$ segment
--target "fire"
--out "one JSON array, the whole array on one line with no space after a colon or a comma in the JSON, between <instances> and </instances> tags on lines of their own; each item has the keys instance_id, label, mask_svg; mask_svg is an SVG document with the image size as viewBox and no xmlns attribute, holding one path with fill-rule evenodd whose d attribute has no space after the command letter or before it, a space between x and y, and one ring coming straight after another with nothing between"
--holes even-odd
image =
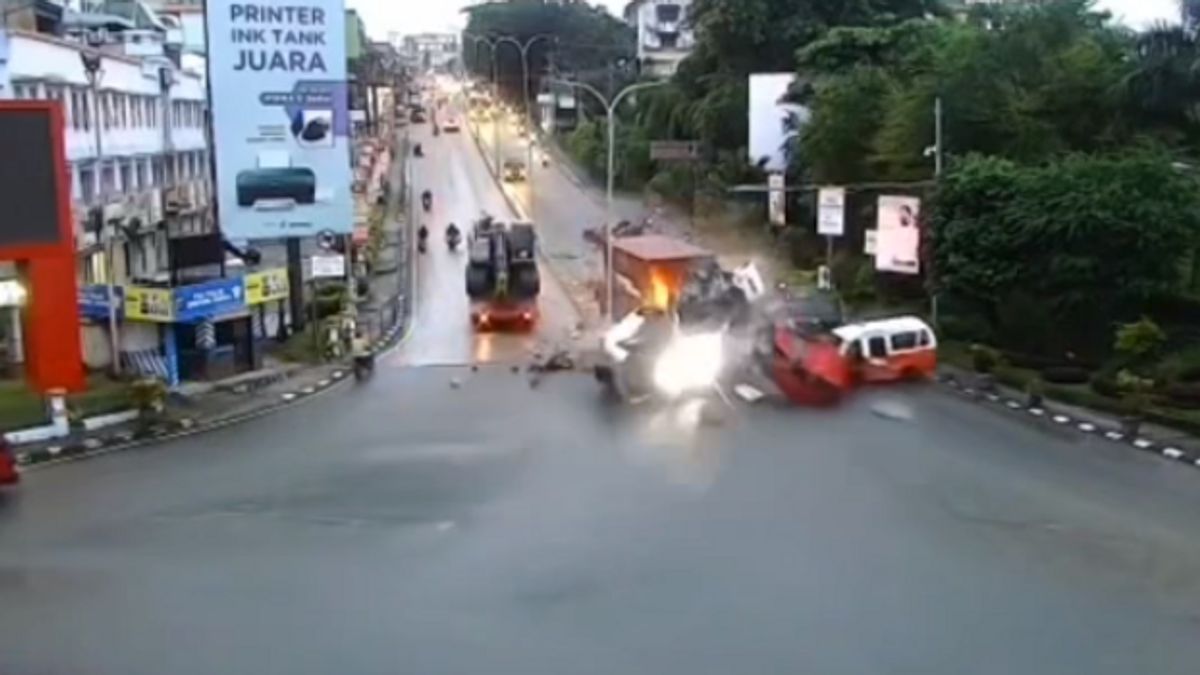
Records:
<instances>
[{"instance_id":1,"label":"fire","mask_svg":"<svg viewBox=\"0 0 1200 675\"><path fill-rule=\"evenodd\" d=\"M669 307L671 296L671 287L667 280L663 279L658 273L654 273L651 278L651 284L648 302L651 308L664 310Z\"/></svg>"}]
</instances>

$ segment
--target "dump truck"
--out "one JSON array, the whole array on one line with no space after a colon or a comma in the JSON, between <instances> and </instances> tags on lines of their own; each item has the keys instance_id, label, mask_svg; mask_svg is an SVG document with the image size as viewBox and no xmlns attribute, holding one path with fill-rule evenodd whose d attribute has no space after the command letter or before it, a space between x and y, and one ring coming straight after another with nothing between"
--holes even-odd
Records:
<instances>
[{"instance_id":1,"label":"dump truck","mask_svg":"<svg viewBox=\"0 0 1200 675\"><path fill-rule=\"evenodd\" d=\"M486 217L475 223L468 244L469 261L466 270L466 291L471 301L470 308L472 324L478 330L492 330L508 328L529 330L536 324L539 318L538 299L541 290L540 275L536 260L536 233L532 223L519 223L505 224Z\"/></svg>"}]
</instances>

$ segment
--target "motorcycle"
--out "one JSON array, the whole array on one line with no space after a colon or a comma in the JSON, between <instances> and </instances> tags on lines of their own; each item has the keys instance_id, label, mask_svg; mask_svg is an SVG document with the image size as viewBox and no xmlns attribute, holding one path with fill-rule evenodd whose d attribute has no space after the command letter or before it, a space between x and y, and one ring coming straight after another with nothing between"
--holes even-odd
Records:
<instances>
[{"instance_id":1,"label":"motorcycle","mask_svg":"<svg viewBox=\"0 0 1200 675\"><path fill-rule=\"evenodd\" d=\"M413 150L414 156L419 158L424 157L423 148L419 143L415 145Z\"/></svg>"},{"instance_id":2,"label":"motorcycle","mask_svg":"<svg viewBox=\"0 0 1200 675\"><path fill-rule=\"evenodd\" d=\"M425 212L430 212L432 207L432 195L430 191L426 190L422 195L422 205Z\"/></svg>"},{"instance_id":3,"label":"motorcycle","mask_svg":"<svg viewBox=\"0 0 1200 675\"><path fill-rule=\"evenodd\" d=\"M366 380L372 376L374 372L374 358L370 355L360 355L353 358L353 368L356 381L360 383Z\"/></svg>"},{"instance_id":4,"label":"motorcycle","mask_svg":"<svg viewBox=\"0 0 1200 675\"><path fill-rule=\"evenodd\" d=\"M422 254L426 253L427 247L428 231L426 227L422 226L418 232L418 242L417 244L418 252Z\"/></svg>"},{"instance_id":5,"label":"motorcycle","mask_svg":"<svg viewBox=\"0 0 1200 675\"><path fill-rule=\"evenodd\" d=\"M461 242L461 234L457 227L451 225L446 232L446 240L448 247L451 252L455 252Z\"/></svg>"}]
</instances>

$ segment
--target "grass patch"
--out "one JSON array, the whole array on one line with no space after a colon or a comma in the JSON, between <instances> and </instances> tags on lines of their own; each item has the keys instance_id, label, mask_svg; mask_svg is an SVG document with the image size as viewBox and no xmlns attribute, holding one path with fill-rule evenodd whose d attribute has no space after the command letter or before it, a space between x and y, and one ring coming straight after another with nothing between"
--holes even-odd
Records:
<instances>
[{"instance_id":1,"label":"grass patch","mask_svg":"<svg viewBox=\"0 0 1200 675\"><path fill-rule=\"evenodd\" d=\"M0 382L0 431L8 431L42 425L49 422L45 401L41 395L29 389L23 380L8 380ZM126 410L133 407L128 383L112 380L101 375L89 377L87 391L67 396L68 408L78 417L88 417Z\"/></svg>"},{"instance_id":2,"label":"grass patch","mask_svg":"<svg viewBox=\"0 0 1200 675\"><path fill-rule=\"evenodd\" d=\"M320 363L323 359L318 341L314 339L314 331L318 329L315 323L309 321L303 331L294 333L272 353L276 356L285 361L293 363L310 364Z\"/></svg>"}]
</instances>

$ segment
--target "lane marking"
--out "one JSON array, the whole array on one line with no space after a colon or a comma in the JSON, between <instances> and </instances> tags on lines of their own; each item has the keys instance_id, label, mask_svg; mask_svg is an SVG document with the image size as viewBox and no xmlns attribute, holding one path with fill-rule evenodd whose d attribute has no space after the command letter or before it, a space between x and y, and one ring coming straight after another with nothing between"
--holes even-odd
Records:
<instances>
[{"instance_id":1,"label":"lane marking","mask_svg":"<svg viewBox=\"0 0 1200 675\"><path fill-rule=\"evenodd\" d=\"M1084 422L1078 425L1079 430L1086 433L1090 433L1095 432L1096 428L1094 424Z\"/></svg>"},{"instance_id":2,"label":"lane marking","mask_svg":"<svg viewBox=\"0 0 1200 675\"><path fill-rule=\"evenodd\" d=\"M1183 452L1173 447L1167 447L1162 450L1162 454L1167 457L1171 459L1180 460L1183 456Z\"/></svg>"}]
</instances>

